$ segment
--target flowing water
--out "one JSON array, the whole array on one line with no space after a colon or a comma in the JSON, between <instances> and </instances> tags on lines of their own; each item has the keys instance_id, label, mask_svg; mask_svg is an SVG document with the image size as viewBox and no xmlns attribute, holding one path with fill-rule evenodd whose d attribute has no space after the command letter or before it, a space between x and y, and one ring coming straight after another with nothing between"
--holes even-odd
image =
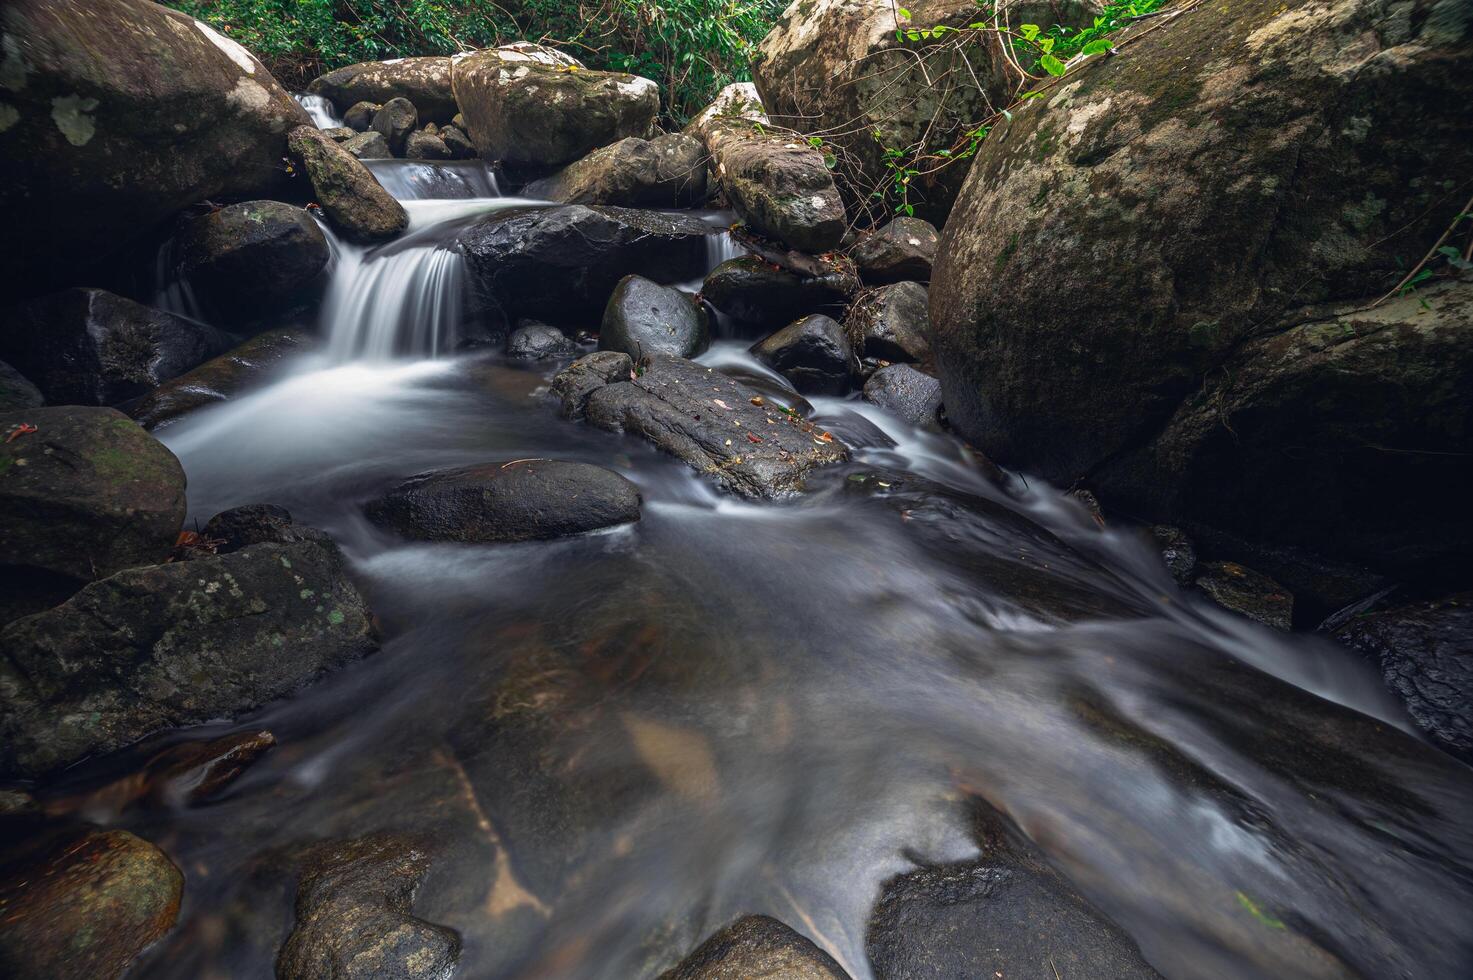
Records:
<instances>
[{"instance_id":1,"label":"flowing water","mask_svg":"<svg viewBox=\"0 0 1473 980\"><path fill-rule=\"evenodd\" d=\"M340 541L385 628L383 651L252 717L204 733L270 728L280 743L219 799L191 810L98 812L163 845L188 876L181 924L135 971L144 978L268 977L291 917L291 852L305 842L383 830L420 834L437 856L415 910L465 937L459 977L651 977L738 913L769 912L808 935L864 980L866 923L884 881L923 862L960 862L978 854L969 801L981 800L1016 824L1087 899L1122 927L1167 977L1459 977L1473 973L1473 780L1468 769L1417 741L1373 675L1327 639L1264 630L1179 591L1140 534L1097 525L1071 498L1017 475L995 483L960 444L852 399L813 399L816 420L855 447L855 461L819 474L801 500L754 505L722 494L690 469L641 442L559 419L544 390L557 365L516 366L493 353L457 350L465 272L449 244L465 220L513 204L476 168L381 162L373 169L409 206L412 226L400 240L370 250L338 244L322 325L327 351L303 359L270 387L190 416L160 433L187 469L192 517L255 501L280 503ZM477 546L416 544L381 533L361 517L361 503L415 472L475 462L537 457L583 460L616 469L638 484L646 503L637 525L555 542ZM745 354L750 339L725 338L701 360L796 402L785 382ZM59 793L102 782L181 733L76 772ZM713 235L712 264L735 248Z\"/></svg>"}]
</instances>

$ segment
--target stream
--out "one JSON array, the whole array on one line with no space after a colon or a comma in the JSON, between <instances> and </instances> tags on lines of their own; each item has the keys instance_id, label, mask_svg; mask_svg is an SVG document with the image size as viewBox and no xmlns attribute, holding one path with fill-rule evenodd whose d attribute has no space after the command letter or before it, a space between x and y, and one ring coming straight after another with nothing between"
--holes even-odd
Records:
<instances>
[{"instance_id":1,"label":"stream","mask_svg":"<svg viewBox=\"0 0 1473 980\"><path fill-rule=\"evenodd\" d=\"M290 853L305 842L384 830L419 835L436 855L414 912L463 936L458 978L651 978L736 915L767 912L813 939L859 980L872 977L866 927L884 882L909 869L978 857L971 810L981 801L1013 823L1081 895L1126 932L1165 977L1465 977L1473 958L1473 773L1420 741L1372 671L1327 638L1274 633L1179 590L1141 532L1097 524L1072 497L1015 473L998 484L956 439L914 428L856 398L810 398L816 420L855 448L853 462L816 473L802 498L773 504L742 502L643 442L560 419L545 388L563 362L520 363L459 345L465 268L447 243L476 215L529 202L505 196L481 164L374 161L371 168L411 213L402 238L373 250L334 241L318 351L292 362L266 387L157 430L188 472L191 525L237 504L275 502L339 541L385 630L382 651L249 718L167 736L68 774L59 794L104 784L173 740L269 727L280 743L219 798L197 808L88 814L156 841L187 873L181 924L134 968L136 978L267 978L291 917ZM645 498L638 524L559 541L476 546L406 543L368 524L361 505L413 473L477 462L545 457L593 462L627 475ZM745 353L752 340L723 328L701 362L792 400L790 386ZM726 236L713 236L711 265L736 252Z\"/></svg>"}]
</instances>

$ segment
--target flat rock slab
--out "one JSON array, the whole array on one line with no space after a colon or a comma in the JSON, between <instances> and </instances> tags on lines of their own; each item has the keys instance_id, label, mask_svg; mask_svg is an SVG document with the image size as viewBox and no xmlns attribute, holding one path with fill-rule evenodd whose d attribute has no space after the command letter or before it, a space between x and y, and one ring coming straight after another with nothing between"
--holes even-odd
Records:
<instances>
[{"instance_id":1,"label":"flat rock slab","mask_svg":"<svg viewBox=\"0 0 1473 980\"><path fill-rule=\"evenodd\" d=\"M752 389L715 370L681 358L662 355L647 356L636 365L625 355L602 352L577 361L554 380L554 391L562 399L564 415L584 418L601 429L638 434L710 477L726 489L749 498L775 498L803 490L804 477L816 467L843 462L850 454L843 442L795 414L783 410Z\"/></svg>"}]
</instances>

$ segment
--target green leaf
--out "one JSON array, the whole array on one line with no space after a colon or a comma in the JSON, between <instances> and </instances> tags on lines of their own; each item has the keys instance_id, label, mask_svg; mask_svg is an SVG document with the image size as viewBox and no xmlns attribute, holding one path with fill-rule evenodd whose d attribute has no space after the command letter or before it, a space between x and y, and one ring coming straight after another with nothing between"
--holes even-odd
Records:
<instances>
[{"instance_id":1,"label":"green leaf","mask_svg":"<svg viewBox=\"0 0 1473 980\"><path fill-rule=\"evenodd\" d=\"M1040 32L1039 26L1035 24L1022 24L1018 30L1019 35L1025 40L1032 41L1037 38Z\"/></svg>"},{"instance_id":2,"label":"green leaf","mask_svg":"<svg viewBox=\"0 0 1473 980\"><path fill-rule=\"evenodd\" d=\"M1050 54L1044 54L1039 61L1039 66L1041 67L1052 76L1057 77L1064 75L1066 71L1066 65L1056 57Z\"/></svg>"},{"instance_id":3,"label":"green leaf","mask_svg":"<svg viewBox=\"0 0 1473 980\"><path fill-rule=\"evenodd\" d=\"M808 139L809 144L814 147L821 147L823 144L823 139L817 136L813 136Z\"/></svg>"},{"instance_id":4,"label":"green leaf","mask_svg":"<svg viewBox=\"0 0 1473 980\"><path fill-rule=\"evenodd\" d=\"M909 21L911 18L911 12L905 8L898 8L897 12L901 21Z\"/></svg>"},{"instance_id":5,"label":"green leaf","mask_svg":"<svg viewBox=\"0 0 1473 980\"><path fill-rule=\"evenodd\" d=\"M823 158L826 168L831 170L836 168L837 164L837 158L835 154L831 153L825 153Z\"/></svg>"},{"instance_id":6,"label":"green leaf","mask_svg":"<svg viewBox=\"0 0 1473 980\"><path fill-rule=\"evenodd\" d=\"M1083 46L1081 53L1087 56L1099 55L1112 50L1112 44L1107 40L1102 38L1091 41Z\"/></svg>"},{"instance_id":7,"label":"green leaf","mask_svg":"<svg viewBox=\"0 0 1473 980\"><path fill-rule=\"evenodd\" d=\"M1286 928L1283 922L1267 914L1260 907L1252 898L1242 891L1237 891L1236 896L1240 904L1258 921L1269 928L1281 930Z\"/></svg>"}]
</instances>

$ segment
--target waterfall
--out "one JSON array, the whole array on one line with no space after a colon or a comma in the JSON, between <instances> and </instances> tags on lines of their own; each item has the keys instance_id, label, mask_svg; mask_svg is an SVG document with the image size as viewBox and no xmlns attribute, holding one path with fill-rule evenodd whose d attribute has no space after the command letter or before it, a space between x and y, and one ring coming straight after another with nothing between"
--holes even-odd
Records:
<instances>
[{"instance_id":1,"label":"waterfall","mask_svg":"<svg viewBox=\"0 0 1473 980\"><path fill-rule=\"evenodd\" d=\"M435 357L455 348L463 318L464 265L462 255L439 242L391 250L386 255L353 246L339 245L336 265L322 313L329 358L340 362L354 359L383 360L406 353Z\"/></svg>"},{"instance_id":2,"label":"waterfall","mask_svg":"<svg viewBox=\"0 0 1473 980\"><path fill-rule=\"evenodd\" d=\"M305 93L292 93L292 97L298 102L309 115L316 126L321 129L337 128L343 125L341 118L336 114L336 110L332 102L323 96Z\"/></svg>"}]
</instances>

